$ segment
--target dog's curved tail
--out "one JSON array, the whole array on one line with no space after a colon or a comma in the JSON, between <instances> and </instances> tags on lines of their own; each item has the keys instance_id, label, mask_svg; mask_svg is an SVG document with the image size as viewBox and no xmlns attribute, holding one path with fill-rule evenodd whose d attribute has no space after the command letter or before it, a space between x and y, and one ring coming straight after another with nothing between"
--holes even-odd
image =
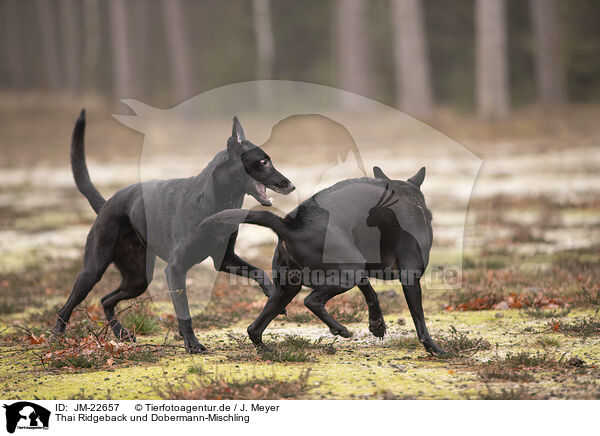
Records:
<instances>
[{"instance_id":1,"label":"dog's curved tail","mask_svg":"<svg viewBox=\"0 0 600 436\"><path fill-rule=\"evenodd\" d=\"M86 120L86 110L82 109L80 115L75 124L72 138L71 149L71 164L73 176L78 190L85 196L97 214L106 201L91 182L86 164L85 157L84 137Z\"/></svg>"},{"instance_id":2,"label":"dog's curved tail","mask_svg":"<svg viewBox=\"0 0 600 436\"><path fill-rule=\"evenodd\" d=\"M235 225L243 223L254 224L272 229L280 238L285 239L288 229L284 219L268 211L256 211L241 209L229 209L217 213L207 218L201 222L200 226L224 224L222 225Z\"/></svg>"}]
</instances>

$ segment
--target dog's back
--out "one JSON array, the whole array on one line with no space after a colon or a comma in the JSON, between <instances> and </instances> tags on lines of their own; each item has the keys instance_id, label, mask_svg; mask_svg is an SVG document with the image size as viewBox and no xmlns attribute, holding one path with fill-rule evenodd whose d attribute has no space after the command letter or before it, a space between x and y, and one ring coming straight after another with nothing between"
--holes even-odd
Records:
<instances>
[{"instance_id":1,"label":"dog's back","mask_svg":"<svg viewBox=\"0 0 600 436\"><path fill-rule=\"evenodd\" d=\"M345 180L319 192L303 202L283 219L267 211L232 210L220 212L204 221L202 225L215 224L251 223L272 228L285 243L286 251L300 267L314 268L329 264L357 263L379 265L391 257L396 257L397 251L410 245L423 269L427 265L432 242L431 215L426 206L424 198L418 187L408 182L366 178ZM394 228L402 231L392 231L392 227L387 227L375 224L369 225L367 221L370 213L387 191L397 201L388 208L394 218ZM388 239L401 238L396 244ZM395 252L382 252L382 248Z\"/></svg>"},{"instance_id":2,"label":"dog's back","mask_svg":"<svg viewBox=\"0 0 600 436\"><path fill-rule=\"evenodd\" d=\"M370 210L376 206L387 186L396 203L387 208L392 212L398 226L417 240L422 252L428 256L432 244L431 221L423 196L419 189L410 183L402 181L395 181L392 186L384 180L363 178L349 180L333 186L331 190L325 190L315 195L315 201L329 212L328 228L338 227L343 234L351 235L356 245L365 256L368 263L374 261L384 254L379 252L380 248L380 239L385 237L377 227L368 225L367 220Z\"/></svg>"}]
</instances>

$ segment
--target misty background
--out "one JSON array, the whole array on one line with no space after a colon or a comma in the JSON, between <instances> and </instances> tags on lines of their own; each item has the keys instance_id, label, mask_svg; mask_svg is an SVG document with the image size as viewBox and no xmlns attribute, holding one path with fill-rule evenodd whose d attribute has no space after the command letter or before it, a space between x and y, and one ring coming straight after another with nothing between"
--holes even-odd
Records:
<instances>
[{"instance_id":1,"label":"misty background","mask_svg":"<svg viewBox=\"0 0 600 436\"><path fill-rule=\"evenodd\" d=\"M440 107L477 114L485 118L501 118L524 106L598 102L600 92L600 3L593 0L376 0L308 0L300 2L287 0L173 1L143 0L1 0L0 89L11 91L36 91L97 96L113 104L116 98L136 98L156 107L170 107L201 92L231 83L260 79L281 79L311 82L345 89L401 109L414 116L428 118Z\"/></svg>"}]
</instances>

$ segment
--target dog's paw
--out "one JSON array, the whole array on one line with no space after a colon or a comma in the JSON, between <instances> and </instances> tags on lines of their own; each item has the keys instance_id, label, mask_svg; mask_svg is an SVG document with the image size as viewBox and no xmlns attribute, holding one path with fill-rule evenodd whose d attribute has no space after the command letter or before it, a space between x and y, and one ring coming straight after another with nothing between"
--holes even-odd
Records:
<instances>
[{"instance_id":1,"label":"dog's paw","mask_svg":"<svg viewBox=\"0 0 600 436\"><path fill-rule=\"evenodd\" d=\"M202 345L195 337L191 337L193 338L184 338L184 342L186 351L189 354L201 354L207 352L207 348Z\"/></svg>"},{"instance_id":2,"label":"dog's paw","mask_svg":"<svg viewBox=\"0 0 600 436\"><path fill-rule=\"evenodd\" d=\"M331 328L330 331L333 335L335 335L340 336L345 338L349 338L353 336L353 333L346 328L344 327L335 329Z\"/></svg>"},{"instance_id":3,"label":"dog's paw","mask_svg":"<svg viewBox=\"0 0 600 436\"><path fill-rule=\"evenodd\" d=\"M448 352L441 348L432 340L430 339L423 341L423 344L427 352L434 356L441 356L447 353Z\"/></svg>"},{"instance_id":4,"label":"dog's paw","mask_svg":"<svg viewBox=\"0 0 600 436\"><path fill-rule=\"evenodd\" d=\"M64 333L66 329L66 324L63 323L59 320L52 329L51 332L51 337L54 341L55 340L61 337Z\"/></svg>"},{"instance_id":5,"label":"dog's paw","mask_svg":"<svg viewBox=\"0 0 600 436\"><path fill-rule=\"evenodd\" d=\"M186 346L186 353L191 354L203 354L207 352L207 348L202 345L203 344L198 343L198 345L188 346Z\"/></svg>"},{"instance_id":6,"label":"dog's paw","mask_svg":"<svg viewBox=\"0 0 600 436\"><path fill-rule=\"evenodd\" d=\"M125 328L121 328L121 330L117 332L115 332L115 335L120 342L132 342L130 343L136 342L136 338L134 333Z\"/></svg>"},{"instance_id":7,"label":"dog's paw","mask_svg":"<svg viewBox=\"0 0 600 436\"><path fill-rule=\"evenodd\" d=\"M247 332L250 339L254 346L258 349L264 349L266 346L263 341L262 338L262 333L260 330L253 328L253 325L251 325L247 328Z\"/></svg>"},{"instance_id":8,"label":"dog's paw","mask_svg":"<svg viewBox=\"0 0 600 436\"><path fill-rule=\"evenodd\" d=\"M383 318L377 318L379 319L370 320L369 327L369 329L374 336L379 338L383 338L386 332L386 326L384 321Z\"/></svg>"}]
</instances>

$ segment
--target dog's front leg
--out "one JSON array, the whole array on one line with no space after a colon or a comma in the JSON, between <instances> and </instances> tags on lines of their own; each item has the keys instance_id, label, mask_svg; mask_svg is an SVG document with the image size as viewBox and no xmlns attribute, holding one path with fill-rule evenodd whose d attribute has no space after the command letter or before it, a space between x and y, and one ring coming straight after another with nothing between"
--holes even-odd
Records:
<instances>
[{"instance_id":1,"label":"dog's front leg","mask_svg":"<svg viewBox=\"0 0 600 436\"><path fill-rule=\"evenodd\" d=\"M230 237L225 252L220 261L218 256L212 256L216 269L219 271L225 272L247 278L251 278L257 282L267 297L269 297L273 294L274 286L269 277L263 270L245 261L236 254L234 250L238 233L236 230Z\"/></svg>"},{"instance_id":2,"label":"dog's front leg","mask_svg":"<svg viewBox=\"0 0 600 436\"><path fill-rule=\"evenodd\" d=\"M274 290L274 287L268 275L261 269L245 261L232 252L226 254L218 269L220 271L225 272L247 278L249 278L257 282L267 297L271 296Z\"/></svg>"},{"instance_id":3,"label":"dog's front leg","mask_svg":"<svg viewBox=\"0 0 600 436\"><path fill-rule=\"evenodd\" d=\"M417 333L419 340L430 354L435 355L445 354L444 351L438 346L436 344L430 336L426 326L422 303L422 292L419 280L418 279L414 279L413 283L402 283L404 293Z\"/></svg>"},{"instance_id":4,"label":"dog's front leg","mask_svg":"<svg viewBox=\"0 0 600 436\"><path fill-rule=\"evenodd\" d=\"M170 292L174 306L179 325L179 334L183 336L186 352L195 354L205 352L206 348L199 342L194 333L192 326L192 322L188 302L186 288L185 284L187 271L179 267L174 262L170 262L165 270Z\"/></svg>"},{"instance_id":5,"label":"dog's front leg","mask_svg":"<svg viewBox=\"0 0 600 436\"><path fill-rule=\"evenodd\" d=\"M276 292L275 286L274 285L265 271L257 267L250 264L239 257L235 253L231 252L226 254L218 269L220 271L255 280L268 298ZM286 309L284 307L280 314L283 315L287 315Z\"/></svg>"}]
</instances>

